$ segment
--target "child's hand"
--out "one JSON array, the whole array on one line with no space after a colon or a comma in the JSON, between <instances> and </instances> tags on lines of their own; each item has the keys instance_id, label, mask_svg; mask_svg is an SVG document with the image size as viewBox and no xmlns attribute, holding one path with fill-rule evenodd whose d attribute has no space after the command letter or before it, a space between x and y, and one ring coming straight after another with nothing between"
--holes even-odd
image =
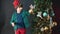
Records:
<instances>
[{"instance_id":1,"label":"child's hand","mask_svg":"<svg viewBox=\"0 0 60 34\"><path fill-rule=\"evenodd\" d=\"M34 8L32 4L29 6L30 8L29 12L30 14L34 12L33 11Z\"/></svg>"},{"instance_id":2,"label":"child's hand","mask_svg":"<svg viewBox=\"0 0 60 34\"><path fill-rule=\"evenodd\" d=\"M33 13L33 9L30 9L29 12L30 14Z\"/></svg>"},{"instance_id":3,"label":"child's hand","mask_svg":"<svg viewBox=\"0 0 60 34\"><path fill-rule=\"evenodd\" d=\"M29 13L32 14L33 14L33 11L35 7L36 6L31 4L29 7L30 7Z\"/></svg>"},{"instance_id":4,"label":"child's hand","mask_svg":"<svg viewBox=\"0 0 60 34\"><path fill-rule=\"evenodd\" d=\"M12 24L13 28L15 25L13 22Z\"/></svg>"}]
</instances>

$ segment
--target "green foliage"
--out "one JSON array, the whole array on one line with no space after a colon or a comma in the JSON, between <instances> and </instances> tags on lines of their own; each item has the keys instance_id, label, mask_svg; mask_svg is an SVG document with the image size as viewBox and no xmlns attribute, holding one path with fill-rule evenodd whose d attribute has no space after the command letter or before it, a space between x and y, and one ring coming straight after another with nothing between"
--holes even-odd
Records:
<instances>
[{"instance_id":1,"label":"green foliage","mask_svg":"<svg viewBox=\"0 0 60 34\"><path fill-rule=\"evenodd\" d=\"M49 27L50 23L50 20L46 20L48 19L46 18L41 15L43 18L42 20L40 17L37 17L37 13L41 11L43 15L43 12L47 12L47 15L44 14L44 16L48 17L46 16L48 15L53 16L51 15L55 16L54 15L53 9L50 8L52 7L52 3L51 0L34 0L34 2L36 6L34 10L35 15L34 13L34 15L32 28L32 34L51 34L50 31L50 25ZM46 31L41 31L42 26L44 29L44 27L48 27L49 29ZM45 11L45 10L49 9L48 11ZM49 11L51 9L52 11Z\"/></svg>"}]
</instances>

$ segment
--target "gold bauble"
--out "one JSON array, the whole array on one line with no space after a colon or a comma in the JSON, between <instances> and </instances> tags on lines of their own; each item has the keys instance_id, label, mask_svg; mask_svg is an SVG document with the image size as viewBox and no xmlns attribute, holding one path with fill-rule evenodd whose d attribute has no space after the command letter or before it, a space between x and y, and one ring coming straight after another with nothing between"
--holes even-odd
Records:
<instances>
[{"instance_id":1,"label":"gold bauble","mask_svg":"<svg viewBox=\"0 0 60 34\"><path fill-rule=\"evenodd\" d=\"M57 26L57 22L53 22L53 25Z\"/></svg>"},{"instance_id":2,"label":"gold bauble","mask_svg":"<svg viewBox=\"0 0 60 34\"><path fill-rule=\"evenodd\" d=\"M48 27L45 26L44 30L48 30Z\"/></svg>"}]
</instances>

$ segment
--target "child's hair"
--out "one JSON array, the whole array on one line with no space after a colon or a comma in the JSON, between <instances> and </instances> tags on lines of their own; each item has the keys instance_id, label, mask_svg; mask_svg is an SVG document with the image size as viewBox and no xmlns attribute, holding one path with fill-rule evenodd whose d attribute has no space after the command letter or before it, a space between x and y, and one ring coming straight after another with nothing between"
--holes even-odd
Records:
<instances>
[{"instance_id":1,"label":"child's hair","mask_svg":"<svg viewBox=\"0 0 60 34\"><path fill-rule=\"evenodd\" d=\"M24 6L21 4L19 4L16 8L16 10L19 6L19 8Z\"/></svg>"},{"instance_id":2,"label":"child's hair","mask_svg":"<svg viewBox=\"0 0 60 34\"><path fill-rule=\"evenodd\" d=\"M18 5L19 8L24 6L21 4Z\"/></svg>"},{"instance_id":3,"label":"child's hair","mask_svg":"<svg viewBox=\"0 0 60 34\"><path fill-rule=\"evenodd\" d=\"M16 10L19 6L19 8L24 6L21 4L19 4L16 8Z\"/></svg>"}]
</instances>

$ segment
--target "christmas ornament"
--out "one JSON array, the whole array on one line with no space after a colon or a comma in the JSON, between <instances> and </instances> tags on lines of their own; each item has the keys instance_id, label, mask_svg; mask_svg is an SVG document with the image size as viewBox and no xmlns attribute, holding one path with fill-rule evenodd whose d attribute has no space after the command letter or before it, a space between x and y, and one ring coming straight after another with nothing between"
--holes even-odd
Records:
<instances>
[{"instance_id":1,"label":"christmas ornament","mask_svg":"<svg viewBox=\"0 0 60 34\"><path fill-rule=\"evenodd\" d=\"M31 8L29 9L34 9L35 8L35 4L33 7L32 3L29 7Z\"/></svg>"},{"instance_id":2,"label":"christmas ornament","mask_svg":"<svg viewBox=\"0 0 60 34\"><path fill-rule=\"evenodd\" d=\"M44 31L44 28L42 26L41 31Z\"/></svg>"},{"instance_id":3,"label":"christmas ornament","mask_svg":"<svg viewBox=\"0 0 60 34\"><path fill-rule=\"evenodd\" d=\"M50 12L48 11L49 9L48 8L44 11Z\"/></svg>"},{"instance_id":4,"label":"christmas ornament","mask_svg":"<svg viewBox=\"0 0 60 34\"><path fill-rule=\"evenodd\" d=\"M31 14L33 14L33 9L30 9L29 12Z\"/></svg>"},{"instance_id":5,"label":"christmas ornament","mask_svg":"<svg viewBox=\"0 0 60 34\"><path fill-rule=\"evenodd\" d=\"M39 23L36 25L39 26L41 24Z\"/></svg>"},{"instance_id":6,"label":"christmas ornament","mask_svg":"<svg viewBox=\"0 0 60 34\"><path fill-rule=\"evenodd\" d=\"M38 12L37 17L40 17L42 20L42 15L41 17L42 12Z\"/></svg>"},{"instance_id":7,"label":"christmas ornament","mask_svg":"<svg viewBox=\"0 0 60 34\"><path fill-rule=\"evenodd\" d=\"M30 7L29 13L32 14L34 14L33 9L35 8L35 4L33 7L32 3L29 7Z\"/></svg>"},{"instance_id":8,"label":"christmas ornament","mask_svg":"<svg viewBox=\"0 0 60 34\"><path fill-rule=\"evenodd\" d=\"M52 15L50 16L54 16L55 15L53 11L51 11L51 13Z\"/></svg>"},{"instance_id":9,"label":"christmas ornament","mask_svg":"<svg viewBox=\"0 0 60 34\"><path fill-rule=\"evenodd\" d=\"M43 17L47 17L48 15L47 11L46 13L45 11L43 14Z\"/></svg>"},{"instance_id":10,"label":"christmas ornament","mask_svg":"<svg viewBox=\"0 0 60 34\"><path fill-rule=\"evenodd\" d=\"M49 27L45 26L44 30L48 30L48 28Z\"/></svg>"},{"instance_id":11,"label":"christmas ornament","mask_svg":"<svg viewBox=\"0 0 60 34\"><path fill-rule=\"evenodd\" d=\"M51 17L55 15L53 10L51 8L49 11L49 14Z\"/></svg>"},{"instance_id":12,"label":"christmas ornament","mask_svg":"<svg viewBox=\"0 0 60 34\"><path fill-rule=\"evenodd\" d=\"M56 26L57 26L57 22L53 22L53 25Z\"/></svg>"}]
</instances>

